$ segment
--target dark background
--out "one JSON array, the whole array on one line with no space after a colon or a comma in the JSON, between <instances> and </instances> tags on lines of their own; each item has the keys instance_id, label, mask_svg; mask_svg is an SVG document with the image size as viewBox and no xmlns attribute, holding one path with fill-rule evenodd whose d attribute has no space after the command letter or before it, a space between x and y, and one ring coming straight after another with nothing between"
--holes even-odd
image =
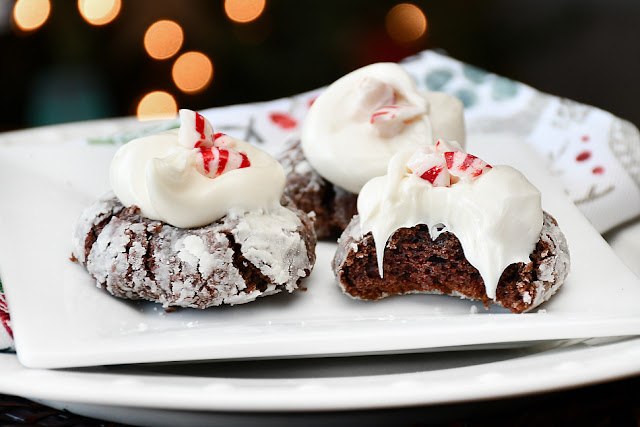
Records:
<instances>
[{"instance_id":1,"label":"dark background","mask_svg":"<svg viewBox=\"0 0 640 427\"><path fill-rule=\"evenodd\" d=\"M1 105L0 131L61 122L131 115L142 95L152 90L164 90L176 96L179 107L198 109L230 104L273 99L313 89L328 84L349 71L375 61L396 61L426 48L441 49L458 59L531 85L541 90L603 108L640 126L640 84L640 0L416 0L411 2L421 8L428 20L427 34L414 44L402 45L391 40L385 29L385 14L400 1L376 0L268 0L265 12L253 23L236 25L225 16L222 1L123 0L121 12L112 23L99 27L91 26L81 18L76 0L53 0L50 17L40 29L27 33L19 31L12 22L11 13L15 0L0 0ZM185 39L181 51L196 50L206 53L214 63L214 76L211 84L200 94L182 94L171 81L172 59L161 61L151 59L144 51L142 40L146 28L157 19L171 19L183 26Z\"/></svg>"}]
</instances>

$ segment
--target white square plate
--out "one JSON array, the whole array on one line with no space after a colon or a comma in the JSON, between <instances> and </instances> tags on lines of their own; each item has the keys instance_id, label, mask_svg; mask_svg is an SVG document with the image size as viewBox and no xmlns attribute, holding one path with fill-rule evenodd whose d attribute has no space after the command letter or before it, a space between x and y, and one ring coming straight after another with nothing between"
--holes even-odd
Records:
<instances>
[{"instance_id":1,"label":"white square plate","mask_svg":"<svg viewBox=\"0 0 640 427\"><path fill-rule=\"evenodd\" d=\"M202 311L188 309L167 313L157 304L118 300L97 287L81 265L69 261L71 230L81 210L108 189L107 167L116 147L73 142L49 143L26 139L24 143L0 144L0 271L11 310L12 322L19 360L28 367L51 368L130 363L241 358L276 358L424 351L472 346L507 345L531 341L640 334L640 283L546 173L534 152L516 139L500 136L485 137L470 135L469 150L493 164L508 163L518 167L543 193L543 207L557 219L569 242L572 258L572 273L557 295L537 312L517 315L496 307L486 310L482 304L445 296L414 295L388 298L377 302L356 301L343 295L335 284L329 265L336 244L319 243L317 265L310 278L303 285L308 290L273 296L245 305L213 308Z\"/></svg>"}]
</instances>

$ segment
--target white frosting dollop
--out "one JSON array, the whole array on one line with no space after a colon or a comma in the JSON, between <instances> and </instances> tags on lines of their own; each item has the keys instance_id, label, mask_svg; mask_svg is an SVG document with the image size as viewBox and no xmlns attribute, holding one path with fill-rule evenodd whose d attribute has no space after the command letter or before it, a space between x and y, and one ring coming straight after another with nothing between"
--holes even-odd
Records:
<instances>
[{"instance_id":1,"label":"white frosting dollop","mask_svg":"<svg viewBox=\"0 0 640 427\"><path fill-rule=\"evenodd\" d=\"M382 269L384 252L388 240L397 229L422 224L428 225L433 240L442 232L449 231L460 240L466 259L481 273L489 299L495 299L498 281L505 268L513 263L521 262L528 263L539 237L543 222L540 192L518 171L508 166L495 166L472 180L462 180L448 187L435 187L409 170L406 166L414 151L409 150L396 154L389 163L387 175L372 179L362 189L358 198L358 211L360 216L361 234L356 239L372 231L376 247L380 276L384 273Z\"/></svg>"},{"instance_id":2,"label":"white frosting dollop","mask_svg":"<svg viewBox=\"0 0 640 427\"><path fill-rule=\"evenodd\" d=\"M221 218L232 210L236 212L246 212L257 209L266 209L279 203L284 188L285 176L282 167L271 155L248 143L225 135L225 146L248 156L251 166L232 170L214 178L203 175L198 169L198 152L179 143L179 131L175 129L130 141L117 151L111 163L110 178L112 189L120 201L126 206L137 205L145 217L163 221L180 228L193 228L207 225Z\"/></svg>"},{"instance_id":3,"label":"white frosting dollop","mask_svg":"<svg viewBox=\"0 0 640 427\"><path fill-rule=\"evenodd\" d=\"M313 168L323 177L334 184L357 194L368 179L385 174L389 159L398 151L433 144L439 139L456 140L464 146L465 133L462 103L454 97L440 92L420 92L410 74L396 63L377 63L359 69L342 77L329 86L314 102L309 111L302 127L301 144L306 157Z\"/></svg>"}]
</instances>

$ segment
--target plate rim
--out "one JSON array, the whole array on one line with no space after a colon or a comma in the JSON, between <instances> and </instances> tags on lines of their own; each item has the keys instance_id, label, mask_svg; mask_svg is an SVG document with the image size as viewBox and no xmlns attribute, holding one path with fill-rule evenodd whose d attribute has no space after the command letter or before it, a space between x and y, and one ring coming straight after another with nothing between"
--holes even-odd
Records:
<instances>
[{"instance_id":1,"label":"plate rim","mask_svg":"<svg viewBox=\"0 0 640 427\"><path fill-rule=\"evenodd\" d=\"M266 379L254 378L218 378L157 374L141 375L129 373L85 372L81 369L48 370L24 368L13 354L0 354L0 391L29 398L63 402L131 407L197 411L296 412L346 410L361 410L447 404L522 396L533 393L556 391L621 379L640 374L640 336L611 343L578 348L579 344L553 348L536 354L483 364L409 373L379 374L350 377ZM521 377L512 374L531 372Z\"/></svg>"}]
</instances>

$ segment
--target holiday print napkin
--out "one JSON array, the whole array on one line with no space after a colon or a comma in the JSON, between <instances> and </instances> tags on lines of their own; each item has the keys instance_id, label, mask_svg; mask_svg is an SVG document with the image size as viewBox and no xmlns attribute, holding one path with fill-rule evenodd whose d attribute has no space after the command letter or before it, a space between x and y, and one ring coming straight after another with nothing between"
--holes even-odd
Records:
<instances>
[{"instance_id":1,"label":"holiday print napkin","mask_svg":"<svg viewBox=\"0 0 640 427\"><path fill-rule=\"evenodd\" d=\"M10 324L9 312L1 282L0 283L0 348L0 352L14 351L13 335Z\"/></svg>"}]
</instances>

